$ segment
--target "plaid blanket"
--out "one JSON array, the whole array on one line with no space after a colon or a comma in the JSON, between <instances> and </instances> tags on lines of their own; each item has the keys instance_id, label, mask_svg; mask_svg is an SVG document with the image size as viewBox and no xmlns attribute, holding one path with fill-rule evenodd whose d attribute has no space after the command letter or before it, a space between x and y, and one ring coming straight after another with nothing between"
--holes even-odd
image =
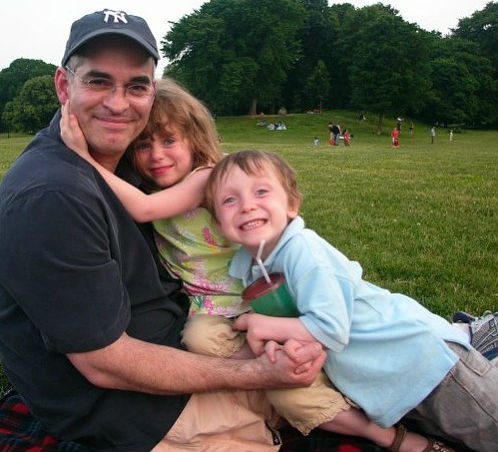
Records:
<instances>
[{"instance_id":1,"label":"plaid blanket","mask_svg":"<svg viewBox=\"0 0 498 452\"><path fill-rule=\"evenodd\" d=\"M0 452L93 452L77 443L59 440L48 434L41 424L34 419L19 394L13 390L0 399ZM285 428L281 430L283 442L281 452L382 452L383 450L372 443L359 438L337 435L318 430L312 432L309 436L305 437L292 428Z\"/></svg>"}]
</instances>

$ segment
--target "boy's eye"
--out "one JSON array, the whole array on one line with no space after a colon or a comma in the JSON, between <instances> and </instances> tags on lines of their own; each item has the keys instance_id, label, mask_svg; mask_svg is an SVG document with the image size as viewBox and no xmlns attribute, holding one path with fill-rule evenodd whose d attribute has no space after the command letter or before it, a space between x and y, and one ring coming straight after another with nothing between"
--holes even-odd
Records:
<instances>
[{"instance_id":1,"label":"boy's eye","mask_svg":"<svg viewBox=\"0 0 498 452\"><path fill-rule=\"evenodd\" d=\"M268 189L262 188L256 190L256 195L258 196L262 196L266 194L267 192L268 194Z\"/></svg>"},{"instance_id":2,"label":"boy's eye","mask_svg":"<svg viewBox=\"0 0 498 452\"><path fill-rule=\"evenodd\" d=\"M235 202L236 198L232 196L230 196L223 199L222 204L225 205L231 204Z\"/></svg>"},{"instance_id":3,"label":"boy's eye","mask_svg":"<svg viewBox=\"0 0 498 452\"><path fill-rule=\"evenodd\" d=\"M167 137L164 141L165 144L167 145L171 145L175 143L176 141L174 137Z\"/></svg>"}]
</instances>

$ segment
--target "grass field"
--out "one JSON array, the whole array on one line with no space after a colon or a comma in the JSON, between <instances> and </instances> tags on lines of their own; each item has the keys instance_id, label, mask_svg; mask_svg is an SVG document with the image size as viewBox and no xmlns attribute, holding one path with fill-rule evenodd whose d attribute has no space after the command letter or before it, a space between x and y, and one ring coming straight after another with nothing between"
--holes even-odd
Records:
<instances>
[{"instance_id":1,"label":"grass field","mask_svg":"<svg viewBox=\"0 0 498 452\"><path fill-rule=\"evenodd\" d=\"M389 133L396 120L385 121L384 134L376 135L376 118L367 116L368 120L360 125L354 112L324 112L320 115L289 115L284 118L264 117L268 121L284 120L288 128L284 131L271 131L255 125L260 118L218 118L217 125L226 151L248 148L272 150L282 154L296 168L304 198L302 214L307 224L352 259L360 262L364 270L364 278L383 287L412 296L431 310L446 317L459 308L478 313L488 309L498 311L498 131L468 131L456 134L451 145L446 129L437 129L435 143L431 146L428 125L415 123L414 136L409 136L407 120L403 125L399 149L392 149ZM0 178L30 139L22 136L8 138L0 136ZM339 123L353 134L351 147L328 145L328 120ZM319 137L319 147L312 146L314 136Z\"/></svg>"}]
</instances>

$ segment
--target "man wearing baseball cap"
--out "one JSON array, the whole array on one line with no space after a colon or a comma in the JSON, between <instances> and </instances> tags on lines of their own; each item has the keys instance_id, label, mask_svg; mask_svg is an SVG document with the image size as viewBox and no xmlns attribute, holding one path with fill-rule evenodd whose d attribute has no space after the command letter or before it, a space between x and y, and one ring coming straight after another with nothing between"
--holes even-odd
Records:
<instances>
[{"instance_id":1,"label":"man wearing baseball cap","mask_svg":"<svg viewBox=\"0 0 498 452\"><path fill-rule=\"evenodd\" d=\"M247 390L310 385L323 363L324 355L317 343L302 348L301 366L281 353L273 364L264 356L254 359L228 360L195 355L182 349L179 336L185 320L187 301L180 290L180 283L167 275L157 266L147 224L139 229L99 174L84 160L65 147L60 137L60 112L56 113L49 127L38 133L3 179L0 189L0 358L5 373L35 417L53 436L76 443L73 450L118 451L275 451L280 447L280 439L263 421L272 414L261 392ZM73 23L61 65L55 73L55 87L60 102L77 117L94 159L115 172L126 149L145 126L154 98L154 70L159 56L154 38L144 19L118 11L103 10L85 16Z\"/></svg>"}]
</instances>

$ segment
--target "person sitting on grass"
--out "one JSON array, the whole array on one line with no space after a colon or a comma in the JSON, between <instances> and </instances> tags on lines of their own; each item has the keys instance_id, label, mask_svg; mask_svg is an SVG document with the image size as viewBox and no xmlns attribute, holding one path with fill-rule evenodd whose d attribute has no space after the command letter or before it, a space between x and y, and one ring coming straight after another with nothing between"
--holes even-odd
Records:
<instances>
[{"instance_id":1,"label":"person sitting on grass","mask_svg":"<svg viewBox=\"0 0 498 452\"><path fill-rule=\"evenodd\" d=\"M369 419L384 427L395 425L399 421L414 419L422 422L426 431L482 452L495 452L498 441L498 360L489 361L470 345L467 335L408 296L394 293L363 280L361 265L349 259L313 231L306 228L299 212L301 197L298 191L294 170L277 154L259 151L240 151L227 156L212 170L206 189L206 203L224 235L231 241L242 245L232 260L229 273L247 286L263 275L260 265L254 265L262 240L266 243L261 259L268 273L280 273L284 275L300 315L296 318L271 317L253 313L240 316L234 323L234 329L247 332L247 340L256 356L268 351L268 341L281 343L290 338L300 341L320 341L326 350L327 358L324 369L334 386L363 410ZM424 444L412 447L412 452L451 450L430 440ZM398 427L398 434L390 450L398 450L403 443L404 429ZM475 330L474 335L487 336L492 321L481 324L482 334Z\"/></svg>"},{"instance_id":2,"label":"person sitting on grass","mask_svg":"<svg viewBox=\"0 0 498 452\"><path fill-rule=\"evenodd\" d=\"M61 123L61 134L65 143L97 169L135 220L140 222L153 220L155 240L163 263L168 271L181 279L190 298L189 318L184 327L182 340L191 352L212 356L239 358L254 356L245 342L244 337L232 328L235 318L248 311L240 296L243 287L241 281L228 275L229 264L238 246L231 243L220 234L211 215L204 206L203 191L192 179L198 178L200 172L209 173L211 169L223 156L216 138L216 131L208 110L196 99L171 79L157 80L154 105L146 128L130 147L128 152L135 166L143 176L151 195L147 195L98 164L88 151L86 142L75 117L69 114L70 104L65 105ZM364 437L386 448L397 440L400 452L417 452L424 449L428 443L423 436L392 427L383 428L368 419L364 413L332 387L323 371L310 388L266 390L266 395L279 414L304 435L308 435L312 429L318 427L331 432Z\"/></svg>"}]
</instances>

